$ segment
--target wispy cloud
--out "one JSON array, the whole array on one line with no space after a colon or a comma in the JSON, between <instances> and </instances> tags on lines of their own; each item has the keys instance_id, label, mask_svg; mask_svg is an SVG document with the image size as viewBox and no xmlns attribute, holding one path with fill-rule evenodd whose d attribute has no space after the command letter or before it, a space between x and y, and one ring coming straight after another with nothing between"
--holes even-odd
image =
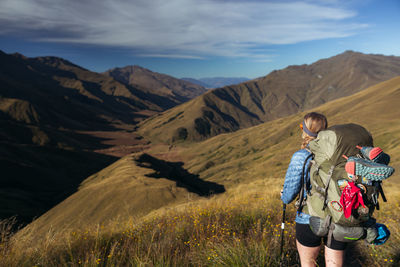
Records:
<instances>
[{"instance_id":1,"label":"wispy cloud","mask_svg":"<svg viewBox=\"0 0 400 267\"><path fill-rule=\"evenodd\" d=\"M177 54L139 54L136 56L142 57L159 58L168 58L185 59L195 59L202 60L206 58L199 56L188 55L178 54Z\"/></svg>"},{"instance_id":2,"label":"wispy cloud","mask_svg":"<svg viewBox=\"0 0 400 267\"><path fill-rule=\"evenodd\" d=\"M136 0L132 1L122 0L68 0L1 0L0 5L0 35L17 35L37 41L75 43L111 46L119 46L131 48L143 56L187 58L202 58L210 56L245 57L260 53L253 50L261 46L279 44L292 44L305 41L351 36L367 25L353 21L357 14L349 9L341 8L339 1L310 1L204 0Z\"/></svg>"}]
</instances>

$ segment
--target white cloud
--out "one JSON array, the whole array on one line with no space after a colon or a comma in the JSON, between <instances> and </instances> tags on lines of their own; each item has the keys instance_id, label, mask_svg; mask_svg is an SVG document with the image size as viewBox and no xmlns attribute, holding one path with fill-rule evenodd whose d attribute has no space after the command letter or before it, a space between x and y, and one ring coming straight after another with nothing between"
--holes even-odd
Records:
<instances>
[{"instance_id":1,"label":"white cloud","mask_svg":"<svg viewBox=\"0 0 400 267\"><path fill-rule=\"evenodd\" d=\"M290 44L306 41L350 36L368 25L352 21L358 15L352 10L341 8L338 1L283 1L174 0L67 0L1 0L0 5L0 34L18 34L37 41L78 43L129 47L143 55L160 57L197 58L213 55L235 57L245 57L254 55L253 48L261 46L279 44Z\"/></svg>"}]
</instances>

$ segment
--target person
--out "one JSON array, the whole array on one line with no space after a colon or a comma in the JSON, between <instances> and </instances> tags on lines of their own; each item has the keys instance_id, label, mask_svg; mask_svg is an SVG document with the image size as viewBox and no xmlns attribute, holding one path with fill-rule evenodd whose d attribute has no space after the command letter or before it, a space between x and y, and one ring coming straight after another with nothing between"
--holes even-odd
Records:
<instances>
[{"instance_id":1,"label":"person","mask_svg":"<svg viewBox=\"0 0 400 267\"><path fill-rule=\"evenodd\" d=\"M317 137L319 131L326 129L328 125L326 117L318 112L312 112L305 115L300 127L302 130L302 140L301 149L294 153L292 157L286 173L284 184L281 194L281 200L286 204L291 203L299 194L301 190L303 169L308 170L311 163L311 153L307 148L309 142ZM296 242L297 248L300 258L301 266L316 266L316 259L320 250L322 240L327 243L326 237L319 237L313 233L309 225L309 215L299 210L296 215ZM344 259L344 253L347 243L337 241L333 239L331 243L330 247L325 246L325 258L326 266L342 266ZM306 181L310 179L309 173L305 171L304 175ZM303 196L305 197L306 193L305 191Z\"/></svg>"}]
</instances>

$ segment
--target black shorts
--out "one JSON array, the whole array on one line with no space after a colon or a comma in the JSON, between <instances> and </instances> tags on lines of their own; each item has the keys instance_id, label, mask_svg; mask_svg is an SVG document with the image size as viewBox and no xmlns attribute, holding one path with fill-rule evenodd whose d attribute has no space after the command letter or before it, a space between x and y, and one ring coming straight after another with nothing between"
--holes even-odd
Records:
<instances>
[{"instance_id":1,"label":"black shorts","mask_svg":"<svg viewBox=\"0 0 400 267\"><path fill-rule=\"evenodd\" d=\"M314 234L311 229L309 225L310 224L302 224L296 223L296 238L300 244L301 244L308 247L318 247L321 245L321 241L324 240L324 244L328 243L327 242L327 237L321 237ZM337 250L345 250L347 246L348 243L342 242L336 240L332 237L330 249Z\"/></svg>"}]
</instances>

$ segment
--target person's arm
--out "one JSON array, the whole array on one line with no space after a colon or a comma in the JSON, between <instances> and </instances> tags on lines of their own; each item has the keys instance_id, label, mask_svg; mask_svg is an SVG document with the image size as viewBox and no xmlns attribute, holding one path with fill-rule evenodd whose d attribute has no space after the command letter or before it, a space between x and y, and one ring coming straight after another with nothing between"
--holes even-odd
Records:
<instances>
[{"instance_id":1,"label":"person's arm","mask_svg":"<svg viewBox=\"0 0 400 267\"><path fill-rule=\"evenodd\" d=\"M299 193L301 188L301 178L304 162L307 156L307 154L301 151L297 151L293 155L286 173L285 178L283 189L281 196L281 200L286 204L288 204L294 200Z\"/></svg>"}]
</instances>

